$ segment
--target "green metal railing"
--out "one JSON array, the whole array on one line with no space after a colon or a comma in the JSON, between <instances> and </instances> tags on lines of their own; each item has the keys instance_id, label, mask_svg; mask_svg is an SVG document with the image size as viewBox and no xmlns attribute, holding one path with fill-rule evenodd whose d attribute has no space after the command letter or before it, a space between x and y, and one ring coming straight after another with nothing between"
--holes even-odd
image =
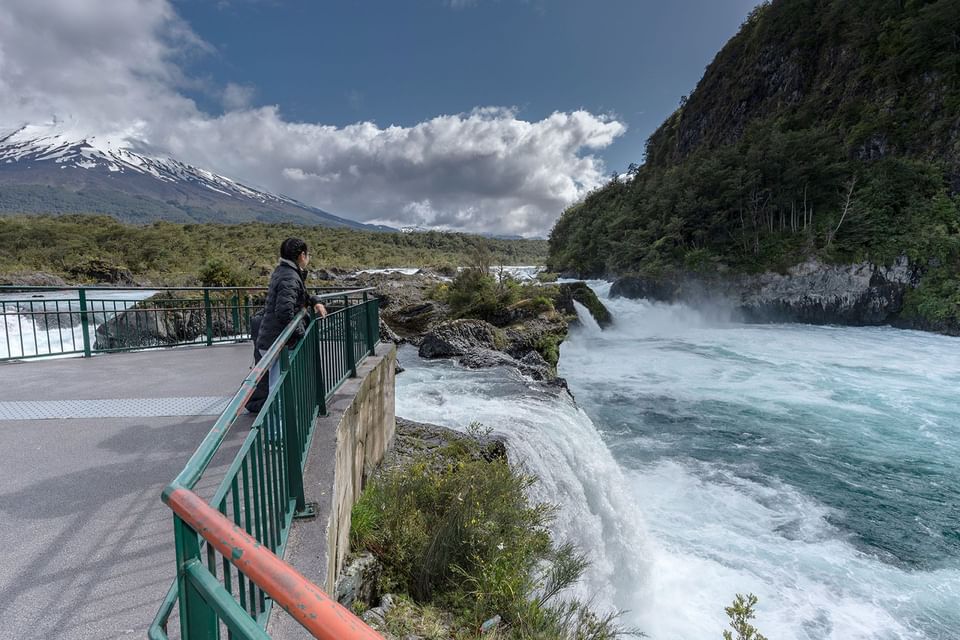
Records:
<instances>
[{"instance_id":1,"label":"green metal railing","mask_svg":"<svg viewBox=\"0 0 960 640\"><path fill-rule=\"evenodd\" d=\"M306 310L297 315L247 377L179 476L163 491L163 500L175 510L174 525L177 575L148 633L153 640L165 640L172 613L179 612L180 637L184 640L208 640L220 637L224 631L229 638L265 637L264 630L274 601L285 594L270 592L271 587L243 572L236 550L226 555L216 549L219 538L206 531L197 532L181 514L185 497L196 498L193 489L244 409L245 403L273 365L280 363L279 377L209 503L237 531L253 539L259 545L282 558L293 518L312 515L311 506L305 503L302 473L317 416L324 413L327 400L348 377L355 376L358 363L373 353L379 340L379 301L366 289L322 295L329 312L325 318L311 317ZM291 350L285 346L299 323L310 319L305 335Z\"/></svg>"},{"instance_id":2,"label":"green metal railing","mask_svg":"<svg viewBox=\"0 0 960 640\"><path fill-rule=\"evenodd\" d=\"M263 303L266 289L261 287L232 287L129 289L102 287L76 287L72 288L0 286L0 361L59 355L82 355L194 344L211 344L246 339L250 337L250 318ZM326 293L340 289L322 288L314 291Z\"/></svg>"}]
</instances>

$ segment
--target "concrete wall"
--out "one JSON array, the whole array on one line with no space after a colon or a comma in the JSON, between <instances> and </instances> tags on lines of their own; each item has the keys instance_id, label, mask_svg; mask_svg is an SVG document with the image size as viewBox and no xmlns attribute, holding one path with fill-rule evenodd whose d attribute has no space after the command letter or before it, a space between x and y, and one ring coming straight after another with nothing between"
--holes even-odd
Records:
<instances>
[{"instance_id":1,"label":"concrete wall","mask_svg":"<svg viewBox=\"0 0 960 640\"><path fill-rule=\"evenodd\" d=\"M339 416L336 432L336 448L332 503L329 520L326 583L325 589L332 594L344 560L350 550L349 538L352 509L370 473L382 459L387 449L391 446L395 431L395 374L396 348L391 343L386 353L378 353L378 358L368 360L358 372L358 378L347 381L328 408L328 417Z\"/></svg>"},{"instance_id":2,"label":"concrete wall","mask_svg":"<svg viewBox=\"0 0 960 640\"><path fill-rule=\"evenodd\" d=\"M393 343L379 345L374 356L367 358L358 368L357 377L346 380L329 401L327 415L318 418L305 469L304 482L306 501L316 505L317 518L294 521L283 559L331 595L345 556L349 551L350 513L369 472L377 465L392 442L395 430L395 376L396 348ZM295 620L278 607L274 607L268 627L269 636L278 640L299 639L309 636Z\"/></svg>"}]
</instances>

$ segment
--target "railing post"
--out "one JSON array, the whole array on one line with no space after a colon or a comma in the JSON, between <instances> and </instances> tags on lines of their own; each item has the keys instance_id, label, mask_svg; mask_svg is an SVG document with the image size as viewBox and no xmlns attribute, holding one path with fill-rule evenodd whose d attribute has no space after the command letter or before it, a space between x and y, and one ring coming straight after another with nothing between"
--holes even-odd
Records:
<instances>
[{"instance_id":1,"label":"railing post","mask_svg":"<svg viewBox=\"0 0 960 640\"><path fill-rule=\"evenodd\" d=\"M176 551L181 633L181 640L217 640L218 624L216 613L206 602L202 595L193 585L187 574L186 567L192 562L201 562L199 535L178 516L174 515L175 549Z\"/></svg>"},{"instance_id":2,"label":"railing post","mask_svg":"<svg viewBox=\"0 0 960 640\"><path fill-rule=\"evenodd\" d=\"M319 415L327 415L325 377L322 339L327 330L328 321L325 317L316 319L316 351L315 355L316 363L316 379L318 410Z\"/></svg>"},{"instance_id":3,"label":"railing post","mask_svg":"<svg viewBox=\"0 0 960 640\"><path fill-rule=\"evenodd\" d=\"M80 288L79 293L80 315L82 331L83 349L83 357L91 357L91 352L90 334L89 321L87 307L86 293L85 289Z\"/></svg>"},{"instance_id":4,"label":"railing post","mask_svg":"<svg viewBox=\"0 0 960 640\"><path fill-rule=\"evenodd\" d=\"M368 294L365 290L363 293L363 310L365 333L366 351L367 355L373 355L375 342L373 341L372 324L372 319L370 316L370 303L368 299Z\"/></svg>"},{"instance_id":5,"label":"railing post","mask_svg":"<svg viewBox=\"0 0 960 640\"><path fill-rule=\"evenodd\" d=\"M286 448L288 479L291 497L295 499L295 515L304 515L306 510L302 470L302 456L303 444L300 437L301 431L300 426L297 422L297 411L294 387L290 362L289 349L283 347L281 354L282 399L283 403L282 423L283 439L286 444Z\"/></svg>"},{"instance_id":6,"label":"railing post","mask_svg":"<svg viewBox=\"0 0 960 640\"><path fill-rule=\"evenodd\" d=\"M240 294L239 289L231 299L231 306L233 326L233 334L235 337L241 335L240 324L240 314L239 310L240 302Z\"/></svg>"},{"instance_id":7,"label":"railing post","mask_svg":"<svg viewBox=\"0 0 960 640\"><path fill-rule=\"evenodd\" d=\"M345 345L347 361L347 368L350 372L350 377L356 377L356 360L354 348L354 340L351 314L352 308L347 305L344 310L345 332Z\"/></svg>"},{"instance_id":8,"label":"railing post","mask_svg":"<svg viewBox=\"0 0 960 640\"><path fill-rule=\"evenodd\" d=\"M204 304L206 320L206 330L207 346L212 345L213 341L213 329L212 308L209 290L208 288L204 288Z\"/></svg>"}]
</instances>

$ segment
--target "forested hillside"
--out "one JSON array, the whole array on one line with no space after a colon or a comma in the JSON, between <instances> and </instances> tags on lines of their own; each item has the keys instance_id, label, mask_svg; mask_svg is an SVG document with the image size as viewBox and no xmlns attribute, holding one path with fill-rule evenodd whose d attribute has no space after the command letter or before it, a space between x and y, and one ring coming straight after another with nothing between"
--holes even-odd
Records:
<instances>
[{"instance_id":1,"label":"forested hillside","mask_svg":"<svg viewBox=\"0 0 960 640\"><path fill-rule=\"evenodd\" d=\"M931 314L959 314L960 192L960 0L776 0L756 7L735 37L720 51L693 92L648 140L642 165L631 165L628 178L613 180L564 212L551 234L549 263L552 269L590 275L683 272L719 273L779 270L812 257L834 263L868 261L884 265L905 254L923 275L922 296L913 300Z\"/></svg>"}]
</instances>

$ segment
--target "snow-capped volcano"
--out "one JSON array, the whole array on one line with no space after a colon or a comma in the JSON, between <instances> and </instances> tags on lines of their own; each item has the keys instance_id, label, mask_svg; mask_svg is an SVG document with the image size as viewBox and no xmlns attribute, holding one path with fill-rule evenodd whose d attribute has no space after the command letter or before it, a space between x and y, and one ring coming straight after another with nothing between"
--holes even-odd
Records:
<instances>
[{"instance_id":1,"label":"snow-capped volcano","mask_svg":"<svg viewBox=\"0 0 960 640\"><path fill-rule=\"evenodd\" d=\"M146 155L127 148L124 140L116 144L109 137L81 136L66 127L28 125L7 133L0 132L0 213L107 213L128 221L142 222L161 219L182 222L239 222L257 220L269 222L291 222L329 226L380 229L333 215L290 198L250 187L215 173L166 157Z\"/></svg>"}]
</instances>

